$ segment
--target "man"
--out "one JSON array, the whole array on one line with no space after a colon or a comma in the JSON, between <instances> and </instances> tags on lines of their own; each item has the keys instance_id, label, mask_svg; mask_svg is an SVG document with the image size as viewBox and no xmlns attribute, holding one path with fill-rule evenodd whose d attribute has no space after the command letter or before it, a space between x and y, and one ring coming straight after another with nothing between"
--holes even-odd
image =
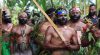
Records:
<instances>
[{"instance_id":1,"label":"man","mask_svg":"<svg viewBox=\"0 0 100 55\"><path fill-rule=\"evenodd\" d=\"M70 11L69 15L70 19L69 22L69 26L75 29L76 31L79 27L80 31L84 32L85 30L86 29L82 29L86 27L86 23L85 25L81 20L81 12L79 8L77 7L73 7Z\"/></svg>"},{"instance_id":2,"label":"man","mask_svg":"<svg viewBox=\"0 0 100 55\"><path fill-rule=\"evenodd\" d=\"M3 24L2 26L3 28L2 27L3 31L10 33L11 29L12 29L13 25L11 22L11 19L10 14L8 10L9 9L4 9L3 12L3 16L2 14L3 18L2 17Z\"/></svg>"},{"instance_id":3,"label":"man","mask_svg":"<svg viewBox=\"0 0 100 55\"><path fill-rule=\"evenodd\" d=\"M49 25L50 26L52 25L48 22L47 18L45 21L40 24L40 32L44 35ZM55 16L54 17L55 8L48 8L50 9L46 10L47 15L52 19L50 20L53 20Z\"/></svg>"},{"instance_id":4,"label":"man","mask_svg":"<svg viewBox=\"0 0 100 55\"><path fill-rule=\"evenodd\" d=\"M99 16L97 16L96 5L95 4L91 4L89 7L89 13L85 18L85 20L84 18L86 25L87 23L87 26L91 31L89 32L94 34L93 38L94 37L95 39L95 35L98 35L95 33L99 31L94 32L93 29L97 29L98 19ZM91 43L93 44L92 42L94 42L95 41L91 40L92 41ZM92 27L92 30L91 29Z\"/></svg>"},{"instance_id":5,"label":"man","mask_svg":"<svg viewBox=\"0 0 100 55\"><path fill-rule=\"evenodd\" d=\"M79 42L80 42L80 44L82 44L82 46L88 46L89 45L89 41L85 39L83 40L81 37L86 31L87 30L87 25L84 23L81 20L80 18L81 18L81 12L80 9L78 7L74 7L70 10L69 17L70 17L69 24L70 27L74 28L75 31L77 32L78 30L80 33L76 33L79 34L78 38L79 37ZM80 39L82 39L82 41ZM80 41L81 41L81 42ZM81 42L82 42L82 43Z\"/></svg>"},{"instance_id":6,"label":"man","mask_svg":"<svg viewBox=\"0 0 100 55\"><path fill-rule=\"evenodd\" d=\"M32 55L32 51L30 49L30 43L29 45L30 41L30 34L33 29L28 25L27 24L27 14L24 12L23 12L18 15L19 25L17 25L17 26L13 28L12 32L14 33L14 36L11 37L11 53L15 55L21 55L19 54L24 55Z\"/></svg>"},{"instance_id":7,"label":"man","mask_svg":"<svg viewBox=\"0 0 100 55\"><path fill-rule=\"evenodd\" d=\"M94 26L91 28L92 34L93 32L94 37L96 40L96 42L99 38L100 40L100 19L98 19L98 23Z\"/></svg>"},{"instance_id":8,"label":"man","mask_svg":"<svg viewBox=\"0 0 100 55\"><path fill-rule=\"evenodd\" d=\"M100 54L100 19L98 19L98 23L95 26L92 26L91 31L95 41L93 42L93 47L92 48L94 47L94 48L97 47L96 50L97 51L98 55ZM95 46L95 47L94 46Z\"/></svg>"},{"instance_id":9,"label":"man","mask_svg":"<svg viewBox=\"0 0 100 55\"><path fill-rule=\"evenodd\" d=\"M97 25L92 27L92 31L94 35L94 36L96 39L100 39L100 11L99 9L98 19L98 23L96 24Z\"/></svg>"},{"instance_id":10,"label":"man","mask_svg":"<svg viewBox=\"0 0 100 55\"><path fill-rule=\"evenodd\" d=\"M94 26L93 26L91 30L94 35L95 39L100 39L100 11L99 9L98 18L98 23Z\"/></svg>"},{"instance_id":11,"label":"man","mask_svg":"<svg viewBox=\"0 0 100 55\"><path fill-rule=\"evenodd\" d=\"M96 8L96 5L92 4L89 6L89 14L85 17L85 21L86 19L90 21L91 21L92 24L93 25L97 24L98 20ZM91 25L91 24L89 25L90 27Z\"/></svg>"},{"instance_id":12,"label":"man","mask_svg":"<svg viewBox=\"0 0 100 55\"><path fill-rule=\"evenodd\" d=\"M46 30L47 30L48 26L52 26L51 25L45 17L45 21L42 22L39 26L40 28L39 29L40 33L38 34L42 40L41 43L39 41L38 43L42 45L43 45L43 42ZM54 17L55 8L48 8L50 9L46 10L47 15L48 15L53 21Z\"/></svg>"},{"instance_id":13,"label":"man","mask_svg":"<svg viewBox=\"0 0 100 55\"><path fill-rule=\"evenodd\" d=\"M52 55L63 55L64 54L63 51L66 50L79 50L80 47L79 47L76 35L75 31L71 28L67 26L66 27L67 21L66 14L67 14L66 10L61 8L58 8L56 11L56 18L54 19L54 23L58 26L59 32L60 30L61 35L63 35L63 37L64 37L66 41L65 42L67 43L64 43L56 31L52 26L49 26L47 30L45 35L45 39L44 43L46 48L52 51Z\"/></svg>"},{"instance_id":14,"label":"man","mask_svg":"<svg viewBox=\"0 0 100 55\"><path fill-rule=\"evenodd\" d=\"M10 48L9 50L10 42L10 34L13 27L13 23L12 25L11 20L10 14L7 8L5 8L3 9L2 18L2 25L1 23L2 29L2 34L3 38L2 47L2 55L10 55L10 50L9 52Z\"/></svg>"},{"instance_id":15,"label":"man","mask_svg":"<svg viewBox=\"0 0 100 55\"><path fill-rule=\"evenodd\" d=\"M43 44L44 39L46 30L47 30L48 26L52 26L51 25L45 17L45 20L39 24L39 29L40 33L39 31L38 36L36 39L36 43L40 46L39 48L39 52L36 54L38 55L43 51L45 51ZM46 10L47 15L53 20L54 16L55 8L50 8ZM37 13L34 15L39 15Z\"/></svg>"}]
</instances>

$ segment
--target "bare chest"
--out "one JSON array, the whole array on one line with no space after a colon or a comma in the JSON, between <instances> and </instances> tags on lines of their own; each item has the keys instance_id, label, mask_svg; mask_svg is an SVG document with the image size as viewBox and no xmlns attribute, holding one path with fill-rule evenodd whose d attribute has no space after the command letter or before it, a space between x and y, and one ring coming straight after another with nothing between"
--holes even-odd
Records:
<instances>
[{"instance_id":1,"label":"bare chest","mask_svg":"<svg viewBox=\"0 0 100 55\"><path fill-rule=\"evenodd\" d=\"M29 34L31 30L27 28L22 28L18 27L17 29L16 27L15 33L19 34L20 35L25 35Z\"/></svg>"},{"instance_id":2,"label":"bare chest","mask_svg":"<svg viewBox=\"0 0 100 55\"><path fill-rule=\"evenodd\" d=\"M66 29L59 29L59 30L61 34L62 36L63 34L63 38L67 41L70 42L72 36L72 32L70 30ZM56 33L54 33L52 40L52 42L58 44L62 44L63 42L59 35Z\"/></svg>"}]
</instances>

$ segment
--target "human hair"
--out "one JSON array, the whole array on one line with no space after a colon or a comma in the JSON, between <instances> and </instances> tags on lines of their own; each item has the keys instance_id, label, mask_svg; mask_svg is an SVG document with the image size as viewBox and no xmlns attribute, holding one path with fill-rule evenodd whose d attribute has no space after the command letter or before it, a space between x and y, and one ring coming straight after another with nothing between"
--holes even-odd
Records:
<instances>
[{"instance_id":1,"label":"human hair","mask_svg":"<svg viewBox=\"0 0 100 55\"><path fill-rule=\"evenodd\" d=\"M94 4L90 4L89 8L90 7L95 6L96 8L96 5Z\"/></svg>"}]
</instances>

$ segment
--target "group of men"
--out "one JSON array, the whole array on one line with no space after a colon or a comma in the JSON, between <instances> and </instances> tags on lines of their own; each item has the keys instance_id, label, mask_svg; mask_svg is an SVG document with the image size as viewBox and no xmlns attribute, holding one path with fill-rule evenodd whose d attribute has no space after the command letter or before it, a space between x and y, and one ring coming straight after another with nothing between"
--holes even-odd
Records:
<instances>
[{"instance_id":1,"label":"group of men","mask_svg":"<svg viewBox=\"0 0 100 55\"><path fill-rule=\"evenodd\" d=\"M50 23L50 22L45 19L45 21L43 21L40 25L39 23L39 28L40 32L44 37L43 43L42 43L44 48L46 48L46 49L51 51L52 52L51 55L63 55L64 53L64 51L77 51L81 48L79 47L82 46L86 47L91 44L89 43L92 41L88 41L88 43L84 43L85 40L82 39L83 34L86 33L87 28L88 29L90 29L90 31L93 35L96 41L97 40L100 38L100 21L98 16L96 12L97 12L96 10L96 6L93 4L89 6L89 14L85 17L82 19L81 16L81 10L77 7L72 7L72 9L70 9L69 14L69 19L68 16L67 17L68 13L68 12L65 8L61 7L57 8L58 9L52 8L48 9L46 12L47 14L51 19L54 23L55 24L56 24L58 29L60 33L60 35L58 33ZM7 9L4 9L3 13L3 17L2 19L3 21L2 28L4 36L4 40L5 44L2 44L2 51L3 51L2 55L6 55L4 51L5 48L8 48L8 50L6 49L7 51L9 50L11 51L7 54L14 55L36 55L32 52L35 52L30 48L32 47L34 47L30 45L31 39L30 34L33 30L34 32L34 28L33 28L27 24L28 18L29 17L27 13L28 12L22 12L18 14L18 18L19 24L17 26L13 26L12 22L11 24L11 19L9 14L7 13ZM63 41L63 40L60 36L61 34L62 36L63 37L65 41ZM9 37L7 36L11 33L12 35ZM6 44L6 43L10 42L10 45ZM87 46L84 46L85 45Z\"/></svg>"},{"instance_id":2,"label":"group of men","mask_svg":"<svg viewBox=\"0 0 100 55\"><path fill-rule=\"evenodd\" d=\"M89 6L89 14L85 17L82 19L81 16L81 10L77 7L72 7L74 8L70 9L69 14L70 19L68 21L68 17L66 16L68 13L66 9L61 7L55 10L55 11L51 11L49 14L47 13L53 21L57 26L59 30L60 34L60 35L57 33L57 32L51 24L50 25L48 21L44 22L41 26L41 30L40 28L41 34L42 32L45 36L44 45L47 49L51 50L52 54L53 55L63 55L65 50L70 51L74 51L79 50L81 46L83 47L87 47L92 44L90 43L94 41L92 40L90 41L86 39L81 39L86 37L82 35L84 34L88 31L86 30L89 29L93 36L96 42L100 37L100 32L99 25L100 21L98 16L97 13L96 9L96 5L92 4ZM63 39L59 36L61 35L62 35L64 36L62 37L66 40L64 42ZM50 10L52 10L51 8ZM55 12L55 14L53 13ZM45 34L44 33L45 31Z\"/></svg>"},{"instance_id":3,"label":"group of men","mask_svg":"<svg viewBox=\"0 0 100 55\"><path fill-rule=\"evenodd\" d=\"M27 26L28 16L26 12L22 12L18 14L18 18L19 24L15 26L12 24L10 14L8 11L10 11L6 9L8 8L4 8L3 10L2 19L2 23L3 21L2 25L3 37L2 52L2 55L32 55L32 51L30 50L31 48L30 47L30 43L29 45L30 41L30 34L33 30L33 28L28 25Z\"/></svg>"}]
</instances>

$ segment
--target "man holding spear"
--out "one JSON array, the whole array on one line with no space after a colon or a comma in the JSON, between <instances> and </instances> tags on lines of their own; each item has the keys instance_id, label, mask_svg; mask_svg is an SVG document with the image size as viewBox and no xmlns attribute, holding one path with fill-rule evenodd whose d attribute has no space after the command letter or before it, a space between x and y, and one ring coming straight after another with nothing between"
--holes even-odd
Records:
<instances>
[{"instance_id":1,"label":"man holding spear","mask_svg":"<svg viewBox=\"0 0 100 55\"><path fill-rule=\"evenodd\" d=\"M58 8L56 11L56 19L55 17L54 22L57 26L61 34L61 36L62 34L65 39L65 42L62 41L58 34L52 26L48 27L48 28L45 35L46 36L45 39L44 43L47 48L50 48L48 49L52 51L52 55L63 55L64 54L64 50L73 50L71 51L75 50L79 50L80 47L79 47L77 38L76 33L73 28L66 26L68 21L66 17L67 13L67 11L66 10L62 8Z\"/></svg>"}]
</instances>

